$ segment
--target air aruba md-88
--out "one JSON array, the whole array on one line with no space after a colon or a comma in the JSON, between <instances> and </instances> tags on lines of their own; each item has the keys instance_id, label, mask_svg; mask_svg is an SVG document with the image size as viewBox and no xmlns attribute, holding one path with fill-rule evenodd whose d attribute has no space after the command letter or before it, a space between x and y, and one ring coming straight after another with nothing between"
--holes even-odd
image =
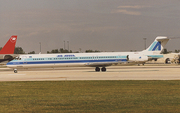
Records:
<instances>
[{"instance_id":1,"label":"air aruba md-88","mask_svg":"<svg viewBox=\"0 0 180 113\"><path fill-rule=\"evenodd\" d=\"M78 66L78 67L82 66L86 66L95 67L95 71L106 71L106 67L108 66L115 65L128 65L139 64L143 64L148 61L153 59L157 59L163 57L163 56L164 55L160 54L166 44L169 40L169 38L165 37L157 37L153 43L145 50L138 52L110 52L90 53L77 53L57 54L35 54L21 55L17 58L7 63L7 67L13 68L15 73L17 73L17 69L20 68L36 68L41 67L39 68L46 67L70 67L70 66L74 67ZM101 66L101 70L100 68Z\"/></svg>"}]
</instances>

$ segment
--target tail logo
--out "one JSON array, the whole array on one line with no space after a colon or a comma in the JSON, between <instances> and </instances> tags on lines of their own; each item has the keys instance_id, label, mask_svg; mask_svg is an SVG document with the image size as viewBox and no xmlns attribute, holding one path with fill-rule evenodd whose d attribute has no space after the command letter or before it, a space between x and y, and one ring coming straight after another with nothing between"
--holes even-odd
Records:
<instances>
[{"instance_id":1,"label":"tail logo","mask_svg":"<svg viewBox=\"0 0 180 113\"><path fill-rule=\"evenodd\" d=\"M155 41L150 48L149 51L161 51L161 42Z\"/></svg>"},{"instance_id":2,"label":"tail logo","mask_svg":"<svg viewBox=\"0 0 180 113\"><path fill-rule=\"evenodd\" d=\"M10 41L13 43L16 42L16 37L11 37Z\"/></svg>"}]
</instances>

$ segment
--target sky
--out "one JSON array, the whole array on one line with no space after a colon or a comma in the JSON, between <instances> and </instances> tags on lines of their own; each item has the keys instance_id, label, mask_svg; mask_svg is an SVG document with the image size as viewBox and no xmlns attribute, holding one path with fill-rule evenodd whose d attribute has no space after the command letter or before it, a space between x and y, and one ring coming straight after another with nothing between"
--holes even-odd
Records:
<instances>
[{"instance_id":1,"label":"sky","mask_svg":"<svg viewBox=\"0 0 180 113\"><path fill-rule=\"evenodd\" d=\"M150 45L154 40L157 36L180 37L180 0L0 0L0 47L3 47L4 45L11 36L12 35L18 35L16 46L24 48L22 49L27 53L33 51L39 54L40 50L40 42L41 46L42 53L56 49L64 48L64 41L65 43L65 49L68 49L67 43L69 40L69 49L73 51L79 51L80 47L82 52L89 49L93 50L108 51L106 52L114 51L119 52L124 51L137 50L139 51L145 49L145 42L143 38L146 38L146 47ZM170 40L165 48L172 51L176 49L180 49L180 38L175 40Z\"/></svg>"}]
</instances>

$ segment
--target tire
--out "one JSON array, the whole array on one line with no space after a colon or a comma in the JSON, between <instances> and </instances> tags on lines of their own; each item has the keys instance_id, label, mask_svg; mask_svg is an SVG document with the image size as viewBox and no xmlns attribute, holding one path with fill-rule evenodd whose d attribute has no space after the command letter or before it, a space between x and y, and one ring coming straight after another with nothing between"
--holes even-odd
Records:
<instances>
[{"instance_id":1,"label":"tire","mask_svg":"<svg viewBox=\"0 0 180 113\"><path fill-rule=\"evenodd\" d=\"M100 69L102 70L100 71L105 72L106 70L106 68L104 67Z\"/></svg>"},{"instance_id":2,"label":"tire","mask_svg":"<svg viewBox=\"0 0 180 113\"><path fill-rule=\"evenodd\" d=\"M16 70L15 68L14 73L17 73L17 69Z\"/></svg>"},{"instance_id":3,"label":"tire","mask_svg":"<svg viewBox=\"0 0 180 113\"><path fill-rule=\"evenodd\" d=\"M97 66L95 69L96 72L99 72L100 70L99 66L98 68Z\"/></svg>"}]
</instances>

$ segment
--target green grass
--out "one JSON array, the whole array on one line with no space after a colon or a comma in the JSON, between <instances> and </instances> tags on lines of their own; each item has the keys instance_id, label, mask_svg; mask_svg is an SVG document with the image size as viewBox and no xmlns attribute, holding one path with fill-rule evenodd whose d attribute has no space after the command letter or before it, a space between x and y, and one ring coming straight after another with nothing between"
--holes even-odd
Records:
<instances>
[{"instance_id":1,"label":"green grass","mask_svg":"<svg viewBox=\"0 0 180 113\"><path fill-rule=\"evenodd\" d=\"M180 112L180 81L54 81L50 82L44 81L46 82L0 82L0 112L66 112L73 113L71 112L84 113L84 112L91 113L98 113L133 112L137 113L142 112L146 113L149 112Z\"/></svg>"}]
</instances>

